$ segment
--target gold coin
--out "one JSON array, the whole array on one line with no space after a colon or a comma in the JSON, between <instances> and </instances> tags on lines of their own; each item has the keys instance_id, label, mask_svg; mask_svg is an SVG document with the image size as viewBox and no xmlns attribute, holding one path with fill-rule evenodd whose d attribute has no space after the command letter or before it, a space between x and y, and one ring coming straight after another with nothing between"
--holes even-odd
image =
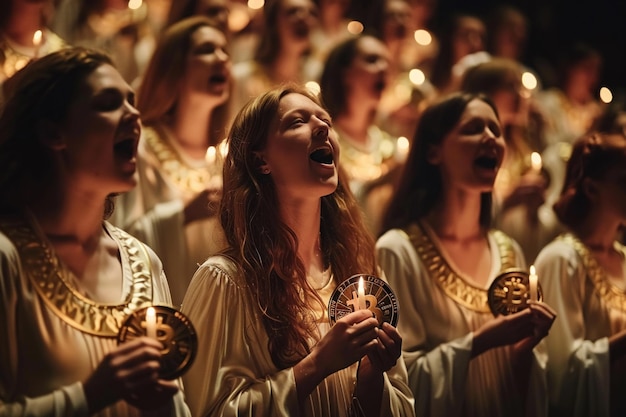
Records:
<instances>
[{"instance_id":1,"label":"gold coin","mask_svg":"<svg viewBox=\"0 0 626 417\"><path fill-rule=\"evenodd\" d=\"M501 315L507 315L515 313L529 307L528 302L530 298L529 273L522 269L507 269L496 277L490 286L488 292L488 302L490 309L494 316ZM543 299L541 287L537 282L537 292L539 302Z\"/></svg>"},{"instance_id":2,"label":"gold coin","mask_svg":"<svg viewBox=\"0 0 626 417\"><path fill-rule=\"evenodd\" d=\"M156 314L156 337L163 345L160 369L159 373L161 378L170 380L175 379L184 374L194 361L197 350L197 336L194 328L189 318L179 311L169 306L158 305L144 307L136 310L126 318L118 334L118 344L129 341L147 334L146 314L149 307L154 307Z\"/></svg>"},{"instance_id":3,"label":"gold coin","mask_svg":"<svg viewBox=\"0 0 626 417\"><path fill-rule=\"evenodd\" d=\"M384 322L389 322L393 327L397 326L399 308L396 296L387 283L380 278L372 275L362 274L358 274L351 277L339 284L330 297L328 308L328 313L331 324L362 307L372 311L378 320L380 326ZM363 278L363 292L362 301L359 300L359 281Z\"/></svg>"}]
</instances>

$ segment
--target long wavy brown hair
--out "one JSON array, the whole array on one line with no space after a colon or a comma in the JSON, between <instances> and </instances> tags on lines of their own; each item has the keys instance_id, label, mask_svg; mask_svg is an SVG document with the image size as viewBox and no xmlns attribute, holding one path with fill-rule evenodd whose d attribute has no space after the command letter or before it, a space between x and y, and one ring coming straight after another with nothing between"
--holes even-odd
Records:
<instances>
[{"instance_id":1,"label":"long wavy brown hair","mask_svg":"<svg viewBox=\"0 0 626 417\"><path fill-rule=\"evenodd\" d=\"M279 202L271 175L261 175L255 153L265 148L272 123L276 120L280 101L288 94L301 94L319 104L318 99L300 86L290 85L273 89L247 103L236 116L228 138L229 150L224 162L224 185L220 211L220 220L229 244L228 254L235 259L262 314L264 326L269 338L269 350L274 363L279 368L291 367L310 351L308 341L318 337L310 306L312 301L322 302L320 298L307 282L304 264L297 254L298 238L279 215ZM325 263L330 266L335 280L341 281L357 273L376 274L373 238L367 233L358 204L349 189L345 175L340 171L338 187L333 193L321 198L320 240Z\"/></svg>"},{"instance_id":2,"label":"long wavy brown hair","mask_svg":"<svg viewBox=\"0 0 626 417\"><path fill-rule=\"evenodd\" d=\"M141 112L143 124L147 126L160 123L167 117L173 115L179 100L179 94L187 67L187 57L192 46L191 39L193 34L201 27L210 27L219 30L210 19L203 16L194 16L176 23L165 30L161 36L143 77L137 96L137 107ZM217 144L226 136L229 102L230 98L212 110L211 119L210 143Z\"/></svg>"}]
</instances>

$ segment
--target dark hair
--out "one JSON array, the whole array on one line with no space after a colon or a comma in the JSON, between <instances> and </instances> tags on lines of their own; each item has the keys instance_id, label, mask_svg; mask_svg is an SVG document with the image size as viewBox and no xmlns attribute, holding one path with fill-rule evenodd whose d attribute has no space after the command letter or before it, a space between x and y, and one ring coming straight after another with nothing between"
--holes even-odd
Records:
<instances>
[{"instance_id":1,"label":"dark hair","mask_svg":"<svg viewBox=\"0 0 626 417\"><path fill-rule=\"evenodd\" d=\"M278 30L279 26L278 19L285 1L288 0L265 0L263 11L263 25L259 43L255 53L255 60L266 66L274 62L283 46ZM310 2L315 5L314 0Z\"/></svg>"},{"instance_id":2,"label":"dark hair","mask_svg":"<svg viewBox=\"0 0 626 417\"><path fill-rule=\"evenodd\" d=\"M433 63L433 67L430 76L431 83L438 89L444 89L452 76L452 69L455 63L454 60L454 42L462 23L467 19L475 19L483 22L479 16L473 14L462 12L458 12L446 17L441 26L436 32L438 33L440 42L439 51Z\"/></svg>"},{"instance_id":3,"label":"dark hair","mask_svg":"<svg viewBox=\"0 0 626 417\"><path fill-rule=\"evenodd\" d=\"M430 163L428 157L432 147L441 144L444 138L455 128L467 106L472 100L481 100L488 104L498 117L497 109L491 100L485 95L468 93L455 93L441 99L424 110L420 118L412 143L410 151L397 187L386 211L383 221L382 232L395 228L403 228L425 216L435 207L442 197L442 177L439 167ZM480 225L486 228L491 226L492 206L492 193L482 193L481 200Z\"/></svg>"},{"instance_id":4,"label":"dark hair","mask_svg":"<svg viewBox=\"0 0 626 417\"><path fill-rule=\"evenodd\" d=\"M36 195L48 182L56 180L51 163L50 149L42 143L41 137L50 123L55 124L62 123L75 96L77 89L87 76L97 68L105 64L113 65L110 57L104 52L78 47L64 49L47 55L30 63L5 82L5 103L0 119L0 164L3 168L0 175L0 193L3 203L18 206L24 203L28 195Z\"/></svg>"},{"instance_id":5,"label":"dark hair","mask_svg":"<svg viewBox=\"0 0 626 417\"><path fill-rule=\"evenodd\" d=\"M621 134L593 133L578 139L574 144L570 158L567 164L564 185L560 196L553 208L559 220L566 226L573 229L585 219L591 209L593 202L584 190L585 179L602 180L607 179L607 174L613 167L626 165L626 137Z\"/></svg>"},{"instance_id":6,"label":"dark hair","mask_svg":"<svg viewBox=\"0 0 626 417\"><path fill-rule=\"evenodd\" d=\"M522 86L521 78L523 72L521 67L516 61L506 58L499 58L497 57L469 68L463 75L461 85L461 90L470 93L482 93L491 96L495 93L502 90L508 90L518 93Z\"/></svg>"},{"instance_id":7,"label":"dark hair","mask_svg":"<svg viewBox=\"0 0 626 417\"><path fill-rule=\"evenodd\" d=\"M367 38L373 39L385 47L383 41L379 38L373 35L366 33L350 37L334 46L329 53L326 59L320 80L321 98L322 103L332 117L336 117L346 111L348 102L348 93L345 79L345 73L350 68L361 51L359 51L359 46L362 41Z\"/></svg>"},{"instance_id":8,"label":"dark hair","mask_svg":"<svg viewBox=\"0 0 626 417\"><path fill-rule=\"evenodd\" d=\"M344 79L344 72L349 68L357 54L358 44L362 36L357 36L346 39L335 46L329 53L325 62L320 80L321 98L322 103L327 109L332 118L340 114L345 110L347 103L347 94Z\"/></svg>"},{"instance_id":9,"label":"dark hair","mask_svg":"<svg viewBox=\"0 0 626 417\"><path fill-rule=\"evenodd\" d=\"M247 103L235 117L228 139L229 150L225 159L223 195L220 208L220 220L229 245L228 253L237 263L263 315L263 322L269 338L268 347L272 358L277 367L282 368L293 365L309 352L308 339L318 336L314 320L309 311L310 299L321 301L318 295L307 283L304 265L297 255L298 240L295 234L282 220L279 214L279 204L272 176L260 174L257 152L265 148L271 127L275 121L281 99L289 94L301 94L319 104L317 99L301 86L287 85L270 90ZM377 270L374 255L374 241L366 230L358 204L350 192L346 176L340 171L338 187L334 192L321 198L321 213L320 238L325 263L329 265L335 279L343 280L356 273L365 272L375 274Z\"/></svg>"}]
</instances>

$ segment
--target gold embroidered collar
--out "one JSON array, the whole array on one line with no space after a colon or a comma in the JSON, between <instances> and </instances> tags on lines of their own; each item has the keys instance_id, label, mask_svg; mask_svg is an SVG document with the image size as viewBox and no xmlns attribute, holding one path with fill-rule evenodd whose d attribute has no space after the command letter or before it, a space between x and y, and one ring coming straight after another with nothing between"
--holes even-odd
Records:
<instances>
[{"instance_id":1,"label":"gold embroidered collar","mask_svg":"<svg viewBox=\"0 0 626 417\"><path fill-rule=\"evenodd\" d=\"M424 225L418 222L410 225L405 232L425 266L430 276L447 295L456 302L471 310L483 313L490 313L487 290L473 285L466 280L453 270L441 253L439 249L426 230ZM510 238L499 230L493 230L489 232L494 238L498 247L501 259L501 271L511 268L516 266L516 255Z\"/></svg>"},{"instance_id":2,"label":"gold embroidered collar","mask_svg":"<svg viewBox=\"0 0 626 417\"><path fill-rule=\"evenodd\" d=\"M68 324L86 333L106 337L116 337L124 319L137 308L152 303L152 278L149 258L142 244L134 238L121 230L113 227L107 227L108 231L114 235L120 244L120 250L127 254L133 276L130 292L123 304L118 305L97 303L82 295L72 284L67 275L71 273L64 267L34 223L30 224L22 220L2 221L0 227L16 247L19 253L23 269L35 287L37 292L51 310Z\"/></svg>"},{"instance_id":3,"label":"gold embroidered collar","mask_svg":"<svg viewBox=\"0 0 626 417\"><path fill-rule=\"evenodd\" d=\"M211 167L205 166L196 168L190 166L184 161L176 150L169 141L172 135L165 126L155 127L145 127L143 136L149 149L151 150L159 162L161 171L178 189L196 194L205 190L211 179L211 171L216 173L221 171L221 164L219 152L216 155L216 167Z\"/></svg>"},{"instance_id":4,"label":"gold embroidered collar","mask_svg":"<svg viewBox=\"0 0 626 417\"><path fill-rule=\"evenodd\" d=\"M571 233L567 233L557 237L574 248L582 260L585 270L597 293L609 308L622 311L626 311L626 293L616 286L610 283L604 269L598 264L597 260L593 257L584 243ZM624 250L622 245L617 244L619 249L623 254Z\"/></svg>"}]
</instances>

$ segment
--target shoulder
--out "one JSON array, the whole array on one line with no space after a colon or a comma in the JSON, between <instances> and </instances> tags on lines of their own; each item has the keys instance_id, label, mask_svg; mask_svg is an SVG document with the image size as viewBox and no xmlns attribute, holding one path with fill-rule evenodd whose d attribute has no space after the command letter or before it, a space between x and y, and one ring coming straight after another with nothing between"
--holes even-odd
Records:
<instances>
[{"instance_id":1,"label":"shoulder","mask_svg":"<svg viewBox=\"0 0 626 417\"><path fill-rule=\"evenodd\" d=\"M545 246L540 252L537 257L536 263L544 263L560 261L570 263L578 263L580 257L576 249L572 243L571 239L567 239L567 234L556 238Z\"/></svg>"},{"instance_id":2,"label":"shoulder","mask_svg":"<svg viewBox=\"0 0 626 417\"><path fill-rule=\"evenodd\" d=\"M198 269L193 279L194 280L210 278L212 280L218 280L223 282L232 284L238 287L242 287L245 286L245 280L241 273L238 265L234 259L229 256L222 254L218 254L208 258Z\"/></svg>"},{"instance_id":3,"label":"shoulder","mask_svg":"<svg viewBox=\"0 0 626 417\"><path fill-rule=\"evenodd\" d=\"M129 255L138 255L144 252L146 259L150 261L153 266L153 269L157 270L162 270L162 262L158 256L151 247L131 234L107 221L104 221L105 227L109 232L114 234L122 246L124 248L128 251Z\"/></svg>"},{"instance_id":4,"label":"shoulder","mask_svg":"<svg viewBox=\"0 0 626 417\"><path fill-rule=\"evenodd\" d=\"M411 247L411 243L409 235L403 229L395 228L387 231L382 235L378 239L376 243L376 248L380 250L391 250L409 247Z\"/></svg>"},{"instance_id":5,"label":"shoulder","mask_svg":"<svg viewBox=\"0 0 626 417\"><path fill-rule=\"evenodd\" d=\"M417 254L415 247L412 242L410 237L405 230L397 228L386 232L376 241L376 251L379 261L384 268L388 268L394 265L402 265L406 266L410 260L415 261Z\"/></svg>"},{"instance_id":6,"label":"shoulder","mask_svg":"<svg viewBox=\"0 0 626 417\"><path fill-rule=\"evenodd\" d=\"M497 229L489 229L489 238L494 243L502 259L507 259L514 265L509 265L510 267L517 266L526 267L526 261L524 253L519 243L513 238L502 231Z\"/></svg>"},{"instance_id":7,"label":"shoulder","mask_svg":"<svg viewBox=\"0 0 626 417\"><path fill-rule=\"evenodd\" d=\"M0 264L4 270L4 265L9 264L15 264L19 263L20 256L18 251L14 243L4 232L0 226Z\"/></svg>"}]
</instances>

